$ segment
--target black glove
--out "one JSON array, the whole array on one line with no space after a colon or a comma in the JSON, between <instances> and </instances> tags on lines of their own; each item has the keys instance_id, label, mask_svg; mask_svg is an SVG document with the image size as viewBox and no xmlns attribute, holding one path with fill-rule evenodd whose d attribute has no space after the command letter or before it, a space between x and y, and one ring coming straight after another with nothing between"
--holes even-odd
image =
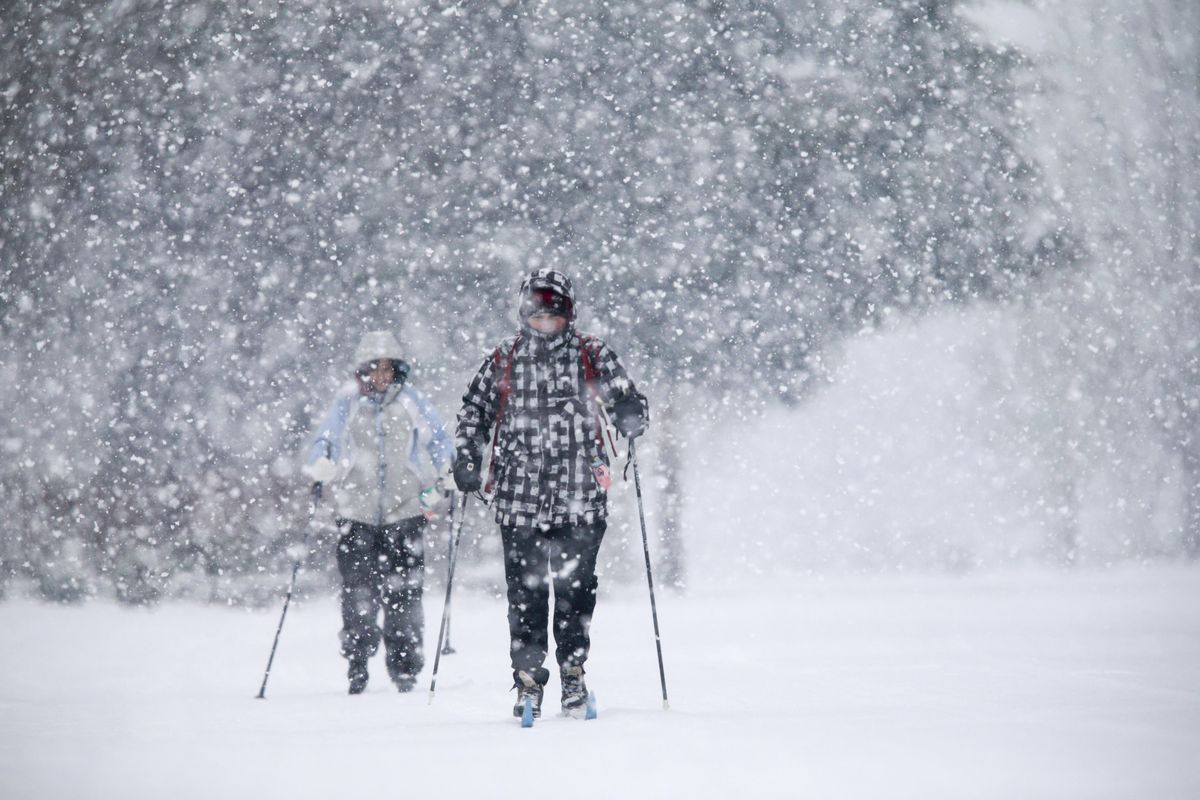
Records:
<instances>
[{"instance_id":1,"label":"black glove","mask_svg":"<svg viewBox=\"0 0 1200 800\"><path fill-rule=\"evenodd\" d=\"M636 394L630 394L613 405L611 417L614 425L622 435L631 440L644 433L646 428L645 411L640 396Z\"/></svg>"},{"instance_id":2,"label":"black glove","mask_svg":"<svg viewBox=\"0 0 1200 800\"><path fill-rule=\"evenodd\" d=\"M482 484L480 473L480 459L476 455L466 452L459 452L453 468L453 475L455 483L459 491L469 494L479 490Z\"/></svg>"}]
</instances>

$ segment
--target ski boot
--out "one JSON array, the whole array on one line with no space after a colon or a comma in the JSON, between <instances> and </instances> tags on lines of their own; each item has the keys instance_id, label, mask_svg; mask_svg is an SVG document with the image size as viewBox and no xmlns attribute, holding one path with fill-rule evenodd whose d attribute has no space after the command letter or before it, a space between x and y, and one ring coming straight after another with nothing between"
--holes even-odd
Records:
<instances>
[{"instance_id":1,"label":"ski boot","mask_svg":"<svg viewBox=\"0 0 1200 800\"><path fill-rule=\"evenodd\" d=\"M366 688L368 680L367 661L364 659L351 659L348 670L349 686L349 695L357 695L363 693Z\"/></svg>"},{"instance_id":2,"label":"ski boot","mask_svg":"<svg viewBox=\"0 0 1200 800\"><path fill-rule=\"evenodd\" d=\"M387 662L388 675L399 692L404 693L410 692L415 688L417 681L417 674L421 669L421 664L415 664L408 660L403 660L396 658L389 651Z\"/></svg>"},{"instance_id":3,"label":"ski boot","mask_svg":"<svg viewBox=\"0 0 1200 800\"><path fill-rule=\"evenodd\" d=\"M588 691L584 679L584 670L582 665L570 665L561 667L561 684L562 688L561 703L562 714L583 719L587 711Z\"/></svg>"},{"instance_id":4,"label":"ski boot","mask_svg":"<svg viewBox=\"0 0 1200 800\"><path fill-rule=\"evenodd\" d=\"M518 671L514 687L518 691L516 703L513 708L513 716L520 718L524 715L526 702L530 701L531 705L532 717L540 717L541 711L541 706L544 690L543 684L539 683L533 675L525 671Z\"/></svg>"}]
</instances>

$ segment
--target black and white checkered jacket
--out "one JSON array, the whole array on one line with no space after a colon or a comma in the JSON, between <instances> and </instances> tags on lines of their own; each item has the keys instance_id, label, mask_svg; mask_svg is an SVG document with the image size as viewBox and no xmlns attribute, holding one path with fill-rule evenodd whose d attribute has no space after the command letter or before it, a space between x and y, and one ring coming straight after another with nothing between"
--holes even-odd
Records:
<instances>
[{"instance_id":1,"label":"black and white checkered jacket","mask_svg":"<svg viewBox=\"0 0 1200 800\"><path fill-rule=\"evenodd\" d=\"M632 395L638 398L648 419L648 404L632 383L614 352L600 339L579 335L571 327L554 337L544 337L525 331L502 342L486 359L468 386L458 418L455 449L478 461L484 444L492 442L488 485L496 510L496 522L508 526L560 526L589 524L606 518L606 491L599 486L592 467L609 464L593 397L598 397L608 412L614 403ZM502 394L506 395L498 431L491 430L500 409ZM589 371L595 376L590 389L584 377ZM500 390L507 377L508 392Z\"/></svg>"}]
</instances>

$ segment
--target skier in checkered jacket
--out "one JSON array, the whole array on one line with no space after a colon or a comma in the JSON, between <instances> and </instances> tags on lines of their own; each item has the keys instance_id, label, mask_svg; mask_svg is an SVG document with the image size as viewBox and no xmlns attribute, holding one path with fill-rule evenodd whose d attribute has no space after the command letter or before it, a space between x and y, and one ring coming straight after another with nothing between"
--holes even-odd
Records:
<instances>
[{"instance_id":1,"label":"skier in checkered jacket","mask_svg":"<svg viewBox=\"0 0 1200 800\"><path fill-rule=\"evenodd\" d=\"M621 434L631 439L643 433L648 421L648 404L629 378L614 352L601 340L575 332L575 299L569 278L554 269L538 269L520 286L519 332L498 345L486 358L467 388L457 422L455 480L461 492L484 490L494 504L504 548L514 684L519 693L513 714L520 716L527 696L538 714L549 672L543 665L548 654L549 588L554 587L555 656L560 669L563 713L581 715L588 697L583 677L590 644L588 629L596 601L596 559L606 527L606 498L610 477L601 407ZM490 463L485 484L480 468L485 445L490 449Z\"/></svg>"}]
</instances>

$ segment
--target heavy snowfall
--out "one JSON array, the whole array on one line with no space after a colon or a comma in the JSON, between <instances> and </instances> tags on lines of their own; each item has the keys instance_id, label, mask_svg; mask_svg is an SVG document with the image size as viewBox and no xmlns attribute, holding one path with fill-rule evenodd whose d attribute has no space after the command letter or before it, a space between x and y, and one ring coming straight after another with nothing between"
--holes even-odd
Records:
<instances>
[{"instance_id":1,"label":"heavy snowfall","mask_svg":"<svg viewBox=\"0 0 1200 800\"><path fill-rule=\"evenodd\" d=\"M12 0L0 19L0 797L319 797L376 794L458 797L1194 798L1200 795L1200 215L1200 5L1190 0L487 0L41 0ZM574 281L578 328L609 343L650 404L650 425L637 447L641 498L618 439L587 671L597 719L559 717L556 674L543 716L527 731L513 717L502 544L490 509L469 499L455 556L450 641L429 694L451 558L446 502L424 532L424 666L414 692L397 692L377 654L365 693L349 697L340 645L338 537L329 499L312 511L305 453L332 397L355 376L354 348L367 331L388 331L451 435L469 380L496 343L517 331L520 281L535 268L559 269ZM665 681L660 678L647 576L652 573Z\"/></svg>"}]
</instances>

